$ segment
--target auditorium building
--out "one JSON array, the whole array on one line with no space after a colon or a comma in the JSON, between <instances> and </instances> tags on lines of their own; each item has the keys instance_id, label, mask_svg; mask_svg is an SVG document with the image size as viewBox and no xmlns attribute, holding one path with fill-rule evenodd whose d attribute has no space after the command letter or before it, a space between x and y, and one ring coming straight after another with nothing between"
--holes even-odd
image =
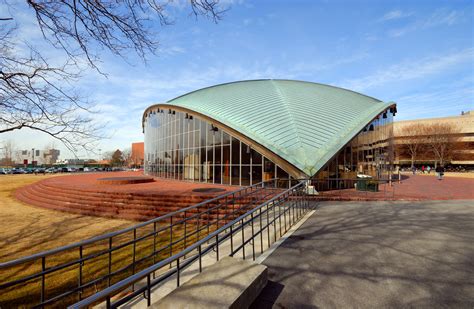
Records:
<instances>
[{"instance_id":1,"label":"auditorium building","mask_svg":"<svg viewBox=\"0 0 474 309\"><path fill-rule=\"evenodd\" d=\"M392 129L393 117L396 113L396 103L386 102L349 90L322 84L301 81L268 79L232 82L196 90L163 103L150 106L144 112L142 121L145 138L145 173L152 176L188 181L245 186L274 178L298 180L308 178L326 180L346 178L354 178L359 174L365 174L380 179L388 177L391 171L393 159Z\"/></svg>"}]
</instances>

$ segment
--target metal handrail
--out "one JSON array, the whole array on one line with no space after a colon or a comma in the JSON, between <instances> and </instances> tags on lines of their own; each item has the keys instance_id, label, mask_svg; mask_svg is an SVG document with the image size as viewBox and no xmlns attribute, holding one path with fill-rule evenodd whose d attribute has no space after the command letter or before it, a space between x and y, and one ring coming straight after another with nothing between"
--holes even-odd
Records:
<instances>
[{"instance_id":1,"label":"metal handrail","mask_svg":"<svg viewBox=\"0 0 474 309\"><path fill-rule=\"evenodd\" d=\"M262 215L262 209L267 205L267 210L263 211L268 213L268 205L278 205L282 202L282 197L289 197L291 192L294 192L305 187L304 183L300 182L294 186L278 194L269 200L263 203L243 214L211 233L207 236L188 247L178 253L173 255L114 284L95 294L68 307L72 309L87 307L105 299L107 302L107 308L111 307L110 300L113 294L119 292L145 278L147 278L147 286L142 288L127 296L127 300L140 294L148 289L147 299L150 306L150 290L152 286L150 276L159 269L178 260L177 269L163 275L161 279L167 279L175 273L179 271L179 260L189 254L198 249L199 251L199 256L193 256L189 261L185 261L181 268L182 269L189 265L214 247L219 246L219 242L223 242L233 235L233 232L237 233L241 229L258 217ZM253 232L252 238L242 243L241 248L271 224L268 221L267 224L256 233ZM201 248L205 243L215 239L217 240L208 246L203 252ZM232 231L232 227L242 221L242 224ZM223 236L219 238L219 234L228 230L231 230ZM155 280L153 286L157 284L164 280ZM253 217L244 223L244 219L249 216ZM241 249L238 248L231 253L232 254ZM258 216L254 217L257 212L261 212ZM278 219L274 217L272 222ZM281 218L281 211L278 216ZM280 230L281 228L281 220L280 222ZM120 303L125 302L119 300ZM285 214L287 210L282 213Z\"/></svg>"},{"instance_id":2,"label":"metal handrail","mask_svg":"<svg viewBox=\"0 0 474 309\"><path fill-rule=\"evenodd\" d=\"M208 200L187 207L147 221L135 225L116 231L104 234L71 244L44 251L24 257L16 259L11 261L0 263L0 269L10 267L46 256L69 250L75 248L113 237L132 231L139 228L168 218L177 214L186 212L192 209L198 208L210 203L242 191L244 191L250 188L262 186L266 183L270 183L276 180L277 178L265 181L256 184L223 194Z\"/></svg>"},{"instance_id":3,"label":"metal handrail","mask_svg":"<svg viewBox=\"0 0 474 309\"><path fill-rule=\"evenodd\" d=\"M79 297L83 289L104 280L108 280L110 286L110 278L117 273L132 267L135 274L135 265L147 258L153 257L153 262L157 255L169 249L171 256L173 246L183 241L186 248L186 239L195 234L187 234L186 224L191 220L195 219L196 215L202 216L209 215L210 217L203 219L208 224L202 225L201 230L207 228L209 234L209 227L215 225L219 226L219 220L223 221L237 213L242 209L238 207L231 212L226 212L225 218L212 219L212 212L233 203L241 206L239 199L245 200L253 194L269 188L264 185L271 184L277 179L272 179L260 183L233 191L202 202L132 226L121 230L101 235L93 238L21 258L0 264L0 270L37 260L41 260L42 266L41 271L13 280L0 284L0 290L8 288L37 278L41 278L41 296L40 305L43 306L74 293L79 292ZM81 275L79 274L79 285L61 294L52 296L48 299L45 298L45 275L61 270L76 264L80 265L79 273L82 271L81 265L86 261L105 255L109 255L109 273L93 279L86 282L82 282ZM169 231L173 234L173 228L179 225L184 225L184 237L171 238L170 243L163 247L156 249L154 240L153 253L137 261L135 259L136 252L133 249L133 262L117 271L111 271L111 256L112 252L131 245L135 246L138 242L147 238L154 237L164 231ZM47 268L46 265L46 257L55 254L71 250L74 249L79 250L80 254L79 258ZM109 245L107 249L102 250L83 256L83 250L86 245L90 245L103 240L109 240ZM119 245L112 246L112 239L118 236L133 231L134 235L133 239ZM139 237L137 237L137 230L148 225L153 225L153 231ZM168 222L169 220L169 225L163 226L157 226L161 221ZM210 204L211 207L205 209L199 213L199 208ZM174 217L178 218L177 222L173 222ZM216 201L220 202L216 205L212 205ZM198 210L197 214L194 210Z\"/></svg>"}]
</instances>

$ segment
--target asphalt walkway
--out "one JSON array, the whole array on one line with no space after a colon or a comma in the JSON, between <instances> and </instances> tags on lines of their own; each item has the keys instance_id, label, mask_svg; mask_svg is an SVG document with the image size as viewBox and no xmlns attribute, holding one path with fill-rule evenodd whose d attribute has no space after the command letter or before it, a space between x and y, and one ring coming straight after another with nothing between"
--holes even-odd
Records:
<instances>
[{"instance_id":1,"label":"asphalt walkway","mask_svg":"<svg viewBox=\"0 0 474 309\"><path fill-rule=\"evenodd\" d=\"M256 308L474 308L474 201L457 201L387 202L322 202L314 214L262 263L269 267L269 283L257 300L252 305Z\"/></svg>"}]
</instances>

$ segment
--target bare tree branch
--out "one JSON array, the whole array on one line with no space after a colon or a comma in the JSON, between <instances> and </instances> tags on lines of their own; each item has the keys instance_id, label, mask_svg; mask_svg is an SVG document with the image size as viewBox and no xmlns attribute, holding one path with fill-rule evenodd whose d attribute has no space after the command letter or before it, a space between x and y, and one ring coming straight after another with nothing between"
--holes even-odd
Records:
<instances>
[{"instance_id":1,"label":"bare tree branch","mask_svg":"<svg viewBox=\"0 0 474 309\"><path fill-rule=\"evenodd\" d=\"M432 151L440 165L444 165L446 161L451 159L454 151L456 148L459 137L460 129L456 126L450 123L435 123L426 128L426 142L429 150Z\"/></svg>"},{"instance_id":2,"label":"bare tree branch","mask_svg":"<svg viewBox=\"0 0 474 309\"><path fill-rule=\"evenodd\" d=\"M156 54L158 43L154 32L157 23L162 26L172 23L165 11L172 1L144 0L106 1L70 0L26 0L26 7L32 9L35 15L37 24L45 40L53 46L65 53L67 59L63 65L53 65L36 49L27 42L22 42L14 38L17 30L17 24L8 22L0 28L0 134L28 128L44 133L60 141L70 150L75 152L80 149L88 151L93 150L97 141L105 137L101 134L103 125L97 125L94 119L94 113L83 97L77 95L74 83L81 77L81 70L78 65L83 60L102 74L98 67L99 51L103 48L124 59L131 49L144 61L147 54ZM196 16L205 16L218 22L225 10L220 10L217 0L189 0L192 13ZM5 5L11 7L10 13L19 11L20 2L14 4L4 1ZM14 17L0 17L1 22L14 20ZM28 53L24 53L25 48L18 45L25 44Z\"/></svg>"}]
</instances>

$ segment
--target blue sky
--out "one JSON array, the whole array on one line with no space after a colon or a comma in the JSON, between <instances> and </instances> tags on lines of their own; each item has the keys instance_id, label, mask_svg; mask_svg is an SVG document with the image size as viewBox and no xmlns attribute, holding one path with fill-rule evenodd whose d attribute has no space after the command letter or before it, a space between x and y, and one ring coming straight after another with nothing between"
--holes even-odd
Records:
<instances>
[{"instance_id":1,"label":"blue sky","mask_svg":"<svg viewBox=\"0 0 474 309\"><path fill-rule=\"evenodd\" d=\"M103 52L101 68L108 74L107 78L89 70L77 85L78 90L89 96L89 100L97 104L97 119L108 122L106 132L111 138L103 141L99 147L103 151L130 147L131 142L144 140L141 131L141 114L148 105L166 101L189 91L216 84L238 80L266 78L296 79L329 84L354 90L385 101L395 101L398 105L397 120L456 115L463 111L474 109L474 6L472 1L253 1L225 1L230 8L218 24L204 18L194 19L184 5L174 5L169 13L174 19L175 25L157 28L157 37L161 44L158 56L149 56L147 66L132 55L127 59L129 63ZM25 131L9 134L1 139L13 139L19 148L42 148L49 142L48 137ZM70 156L64 152L63 158Z\"/></svg>"}]
</instances>

